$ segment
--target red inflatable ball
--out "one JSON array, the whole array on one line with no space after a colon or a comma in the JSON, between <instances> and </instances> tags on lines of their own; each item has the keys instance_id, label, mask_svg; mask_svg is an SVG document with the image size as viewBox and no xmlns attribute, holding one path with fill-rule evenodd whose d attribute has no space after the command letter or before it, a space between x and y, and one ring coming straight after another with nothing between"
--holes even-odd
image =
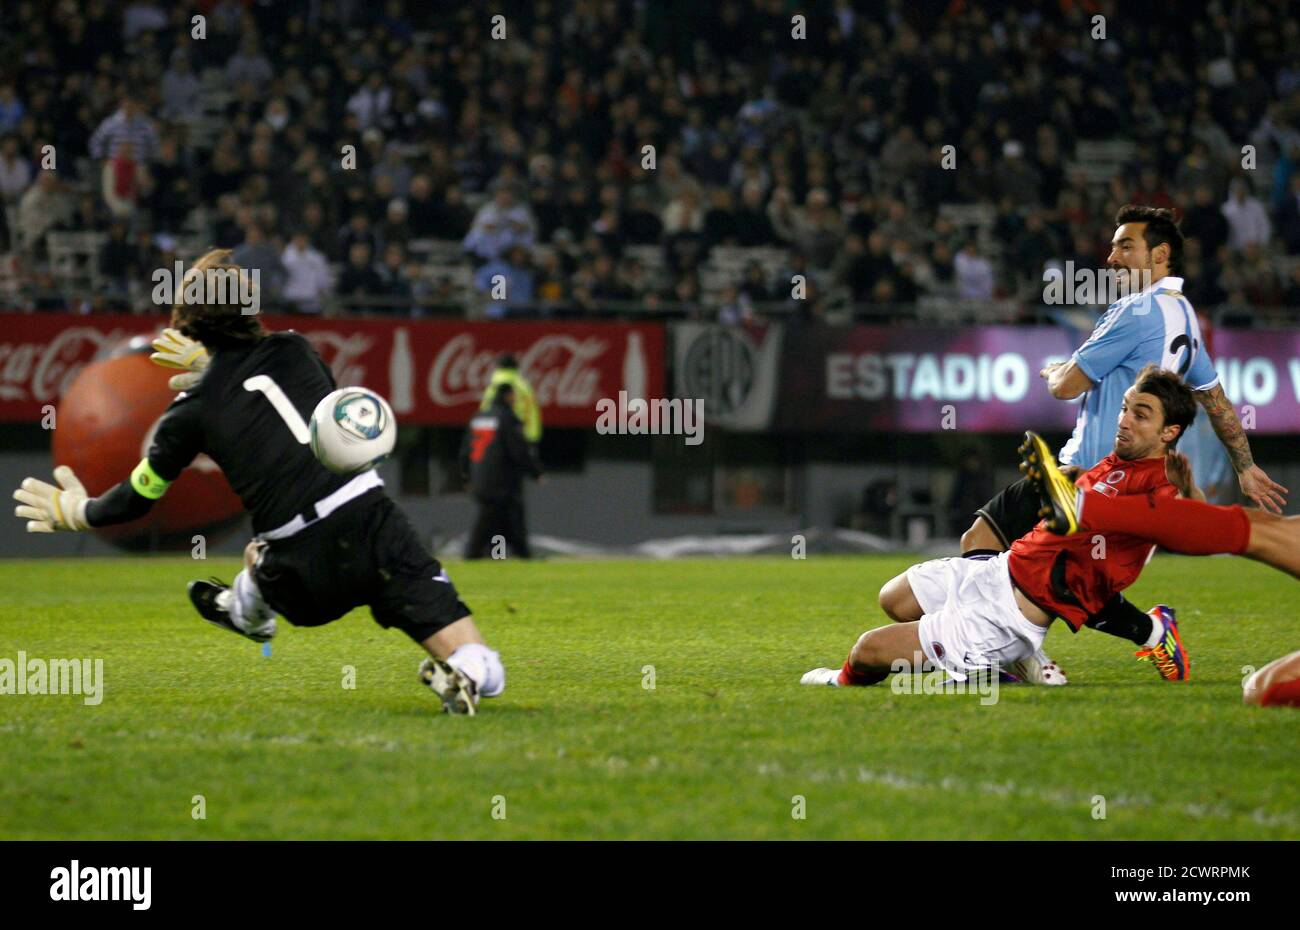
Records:
<instances>
[{"instance_id":1,"label":"red inflatable ball","mask_svg":"<svg viewBox=\"0 0 1300 930\"><path fill-rule=\"evenodd\" d=\"M167 387L169 376L177 372L154 365L148 358L149 342L138 338L116 349L109 357L87 364L64 393L57 408L52 450L55 465L67 465L74 470L92 496L100 495L128 476L146 453L159 420L177 393ZM205 455L199 455L143 519L94 532L125 548L157 547L171 549L192 548L192 536L200 533L209 541L232 528L244 510L241 502L229 485L219 467Z\"/></svg>"}]
</instances>

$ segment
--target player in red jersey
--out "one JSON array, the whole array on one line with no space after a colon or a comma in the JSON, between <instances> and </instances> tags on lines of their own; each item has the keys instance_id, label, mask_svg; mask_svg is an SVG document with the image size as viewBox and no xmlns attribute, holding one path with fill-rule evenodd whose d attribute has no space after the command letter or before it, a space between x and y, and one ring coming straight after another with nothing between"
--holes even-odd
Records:
<instances>
[{"instance_id":1,"label":"player in red jersey","mask_svg":"<svg viewBox=\"0 0 1300 930\"><path fill-rule=\"evenodd\" d=\"M1264 511L1246 510L1237 505L1227 507L1208 504L1200 500L1182 500L1152 491L1142 495L1115 496L1082 492L1061 473L1045 443L1035 434L1028 432L1022 467L1042 502L1042 520L1036 529L1060 535L1062 540L1078 540L1081 534L1128 535L1176 553L1191 555L1234 554L1262 562L1300 579L1300 517L1286 517Z\"/></svg>"},{"instance_id":2,"label":"player in red jersey","mask_svg":"<svg viewBox=\"0 0 1300 930\"><path fill-rule=\"evenodd\" d=\"M1243 702L1263 706L1283 706L1300 707L1300 650L1272 661L1252 674L1243 682Z\"/></svg>"},{"instance_id":3,"label":"player in red jersey","mask_svg":"<svg viewBox=\"0 0 1300 930\"><path fill-rule=\"evenodd\" d=\"M915 565L886 584L880 592L880 606L896 623L863 633L841 669L820 668L804 674L802 684L863 685L880 682L898 667L919 669L926 660L961 682L978 673L1007 667L1040 649L1048 627L1059 616L1075 631L1116 593L1135 582L1158 540L1127 531L1079 533L1079 524L1066 516L1063 523L1044 521L1002 553L985 561L957 558L939 559ZM1179 375L1151 366L1145 367L1124 397L1113 452L1071 483L1051 462L1051 471L1031 463L1025 467L1032 482L1054 505L1045 508L1056 521L1056 501L1074 493L1094 499L1194 503L1176 498L1199 498L1186 458L1171 449L1195 417L1195 399ZM1183 661L1179 643L1159 643L1152 650L1156 663ZM1052 459L1043 441L1033 434L1022 450L1039 462Z\"/></svg>"}]
</instances>

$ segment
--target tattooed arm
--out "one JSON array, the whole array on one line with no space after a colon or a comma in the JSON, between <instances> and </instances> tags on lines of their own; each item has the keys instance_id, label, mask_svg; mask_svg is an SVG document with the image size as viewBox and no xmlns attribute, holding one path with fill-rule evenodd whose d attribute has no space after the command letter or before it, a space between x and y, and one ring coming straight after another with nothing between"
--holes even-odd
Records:
<instances>
[{"instance_id":1,"label":"tattooed arm","mask_svg":"<svg viewBox=\"0 0 1300 930\"><path fill-rule=\"evenodd\" d=\"M1238 478L1243 493L1260 507L1280 514L1285 503L1286 488L1273 482L1262 469L1255 465L1247 437L1232 405L1226 396L1221 385L1217 383L1208 390L1194 392L1210 421L1218 438L1225 448Z\"/></svg>"}]
</instances>

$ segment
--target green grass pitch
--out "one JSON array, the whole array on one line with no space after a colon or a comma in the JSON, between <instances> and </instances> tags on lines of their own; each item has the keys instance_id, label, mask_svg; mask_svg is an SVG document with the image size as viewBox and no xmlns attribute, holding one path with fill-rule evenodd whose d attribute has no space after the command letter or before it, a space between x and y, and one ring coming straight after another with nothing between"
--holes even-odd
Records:
<instances>
[{"instance_id":1,"label":"green grass pitch","mask_svg":"<svg viewBox=\"0 0 1300 930\"><path fill-rule=\"evenodd\" d=\"M234 572L233 560L141 559L0 562L0 658L103 658L105 691L98 707L72 695L0 695L0 838L926 838L1300 838L1300 712L1241 705L1242 670L1300 647L1300 584L1246 560L1157 557L1130 595L1144 607L1160 599L1175 604L1193 663L1193 681L1166 684L1122 642L1087 630L1074 636L1057 623L1045 644L1071 677L1067 688L1007 687L990 707L973 695L903 695L883 686L866 689L801 688L798 677L812 666L840 663L858 633L883 622L874 600L880 584L909 563L902 557L814 557L791 559L450 564L449 571L508 667L508 690L473 719L445 717L415 679L420 651L400 633L380 629L363 609L325 628L297 629L282 623L271 653L201 622L184 596L187 579ZM355 688L344 688L345 665L355 669Z\"/></svg>"}]
</instances>

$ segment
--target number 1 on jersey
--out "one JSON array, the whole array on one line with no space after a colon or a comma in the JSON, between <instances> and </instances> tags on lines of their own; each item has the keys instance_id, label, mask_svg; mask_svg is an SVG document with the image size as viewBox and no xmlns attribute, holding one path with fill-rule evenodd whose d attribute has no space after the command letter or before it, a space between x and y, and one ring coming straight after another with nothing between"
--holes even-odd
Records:
<instances>
[{"instance_id":1,"label":"number 1 on jersey","mask_svg":"<svg viewBox=\"0 0 1300 930\"><path fill-rule=\"evenodd\" d=\"M280 387L271 377L264 375L256 375L243 381L243 387L250 392L259 391L265 395L290 430L297 442L304 445L310 443L310 432L308 426L290 400Z\"/></svg>"}]
</instances>

